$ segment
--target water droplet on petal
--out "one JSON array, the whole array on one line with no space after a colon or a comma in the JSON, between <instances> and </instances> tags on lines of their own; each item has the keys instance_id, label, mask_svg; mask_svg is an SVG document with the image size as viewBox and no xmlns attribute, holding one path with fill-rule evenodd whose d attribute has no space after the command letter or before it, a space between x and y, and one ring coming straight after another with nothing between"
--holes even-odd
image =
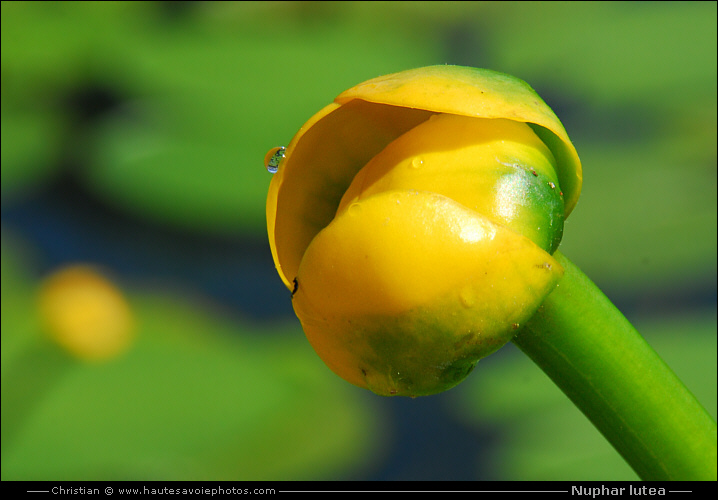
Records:
<instances>
[{"instance_id":1,"label":"water droplet on petal","mask_svg":"<svg viewBox=\"0 0 718 500\"><path fill-rule=\"evenodd\" d=\"M265 166L268 172L273 174L277 172L279 165L281 161L285 156L286 147L276 147L269 150L265 156Z\"/></svg>"},{"instance_id":2,"label":"water droplet on petal","mask_svg":"<svg viewBox=\"0 0 718 500\"><path fill-rule=\"evenodd\" d=\"M460 301L462 305L466 308L472 308L475 304L475 297L473 292L471 289L467 288L460 293Z\"/></svg>"},{"instance_id":3,"label":"water droplet on petal","mask_svg":"<svg viewBox=\"0 0 718 500\"><path fill-rule=\"evenodd\" d=\"M420 168L423 163L423 159L421 157L417 156L412 159L411 166L412 168L416 169Z\"/></svg>"}]
</instances>

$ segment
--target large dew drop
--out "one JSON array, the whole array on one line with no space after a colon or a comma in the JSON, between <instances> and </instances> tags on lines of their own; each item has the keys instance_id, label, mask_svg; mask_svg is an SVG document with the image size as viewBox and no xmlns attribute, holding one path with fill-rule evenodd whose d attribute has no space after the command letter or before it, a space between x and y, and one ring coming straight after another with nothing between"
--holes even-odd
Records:
<instances>
[{"instance_id":1,"label":"large dew drop","mask_svg":"<svg viewBox=\"0 0 718 500\"><path fill-rule=\"evenodd\" d=\"M279 165L281 161L285 156L286 147L276 147L269 150L265 157L265 166L268 172L273 174L277 172Z\"/></svg>"}]
</instances>

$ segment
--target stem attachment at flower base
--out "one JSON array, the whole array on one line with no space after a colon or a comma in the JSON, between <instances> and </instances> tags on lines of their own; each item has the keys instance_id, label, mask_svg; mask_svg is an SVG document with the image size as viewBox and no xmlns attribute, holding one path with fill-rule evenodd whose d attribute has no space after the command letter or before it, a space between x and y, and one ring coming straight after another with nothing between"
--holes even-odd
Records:
<instances>
[{"instance_id":1,"label":"stem attachment at flower base","mask_svg":"<svg viewBox=\"0 0 718 500\"><path fill-rule=\"evenodd\" d=\"M564 266L565 274L557 289L549 295L539 310L512 341L539 366L589 419L643 480L716 480L716 423L672 371L609 300L582 271L557 251L553 256Z\"/></svg>"}]
</instances>

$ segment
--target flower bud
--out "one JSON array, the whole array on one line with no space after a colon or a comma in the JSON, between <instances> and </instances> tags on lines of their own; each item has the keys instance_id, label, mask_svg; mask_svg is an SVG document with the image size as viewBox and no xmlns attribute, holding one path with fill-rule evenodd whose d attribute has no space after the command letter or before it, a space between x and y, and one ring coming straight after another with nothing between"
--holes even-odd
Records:
<instances>
[{"instance_id":1,"label":"flower bud","mask_svg":"<svg viewBox=\"0 0 718 500\"><path fill-rule=\"evenodd\" d=\"M135 338L133 313L122 292L111 282L91 266L74 265L60 269L44 280L39 293L39 307L45 331L53 340L77 358L88 361L105 361L116 357L128 350Z\"/></svg>"},{"instance_id":2,"label":"flower bud","mask_svg":"<svg viewBox=\"0 0 718 500\"><path fill-rule=\"evenodd\" d=\"M346 91L308 121L287 147L268 153L276 173L270 185L267 206L269 240L277 270L292 294L294 309L313 348L333 371L351 383L383 395L427 395L449 389L464 379L480 359L507 343L559 282L564 270L552 256L561 241L563 222L578 201L582 171L577 154L556 116L528 85L518 79L492 71L452 66L433 66L376 78Z\"/></svg>"}]
</instances>

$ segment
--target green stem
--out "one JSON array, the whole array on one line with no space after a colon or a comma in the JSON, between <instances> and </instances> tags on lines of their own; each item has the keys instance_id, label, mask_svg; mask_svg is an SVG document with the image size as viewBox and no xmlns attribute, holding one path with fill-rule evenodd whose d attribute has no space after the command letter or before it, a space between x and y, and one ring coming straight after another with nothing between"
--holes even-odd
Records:
<instances>
[{"instance_id":1,"label":"green stem","mask_svg":"<svg viewBox=\"0 0 718 500\"><path fill-rule=\"evenodd\" d=\"M716 423L671 370L599 289L574 265L557 251L555 256L565 269L565 275L558 287L547 299L537 313L514 339L515 344L541 368L591 421L643 480L716 480Z\"/></svg>"}]
</instances>

